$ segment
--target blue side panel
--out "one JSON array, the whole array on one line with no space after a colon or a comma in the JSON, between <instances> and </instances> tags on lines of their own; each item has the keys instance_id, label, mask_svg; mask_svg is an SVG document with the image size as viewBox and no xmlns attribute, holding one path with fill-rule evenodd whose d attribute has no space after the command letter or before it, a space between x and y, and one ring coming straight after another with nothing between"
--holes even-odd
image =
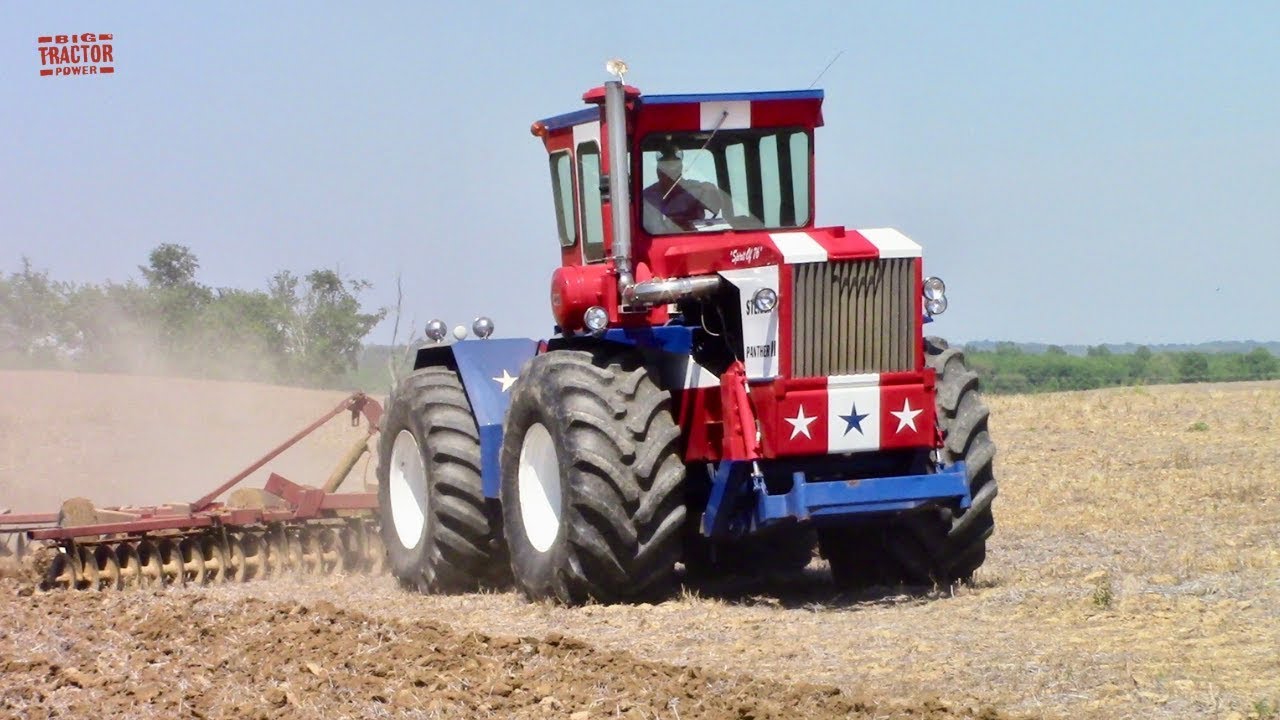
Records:
<instances>
[{"instance_id":1,"label":"blue side panel","mask_svg":"<svg viewBox=\"0 0 1280 720\"><path fill-rule=\"evenodd\" d=\"M500 486L500 461L501 449L504 435L503 426L499 424L479 425L482 460L482 488L486 498L497 498Z\"/></svg>"},{"instance_id":2,"label":"blue side panel","mask_svg":"<svg viewBox=\"0 0 1280 720\"><path fill-rule=\"evenodd\" d=\"M692 343L693 329L677 325L666 326L631 328L617 328L606 330L602 336L602 340L646 348L651 348L675 354L687 355L692 352Z\"/></svg>"},{"instance_id":3,"label":"blue side panel","mask_svg":"<svg viewBox=\"0 0 1280 720\"><path fill-rule=\"evenodd\" d=\"M822 100L824 96L824 91L820 89L809 90L741 92L723 93L683 94L655 95L642 95L641 104L668 104L714 102L751 101L792 100Z\"/></svg>"},{"instance_id":4,"label":"blue side panel","mask_svg":"<svg viewBox=\"0 0 1280 720\"><path fill-rule=\"evenodd\" d=\"M533 339L515 339L467 340L450 346L478 425L481 443L483 488L486 497L497 498L500 481L499 461L503 435L503 423L509 403L511 390L523 367L536 354L538 342Z\"/></svg>"}]
</instances>

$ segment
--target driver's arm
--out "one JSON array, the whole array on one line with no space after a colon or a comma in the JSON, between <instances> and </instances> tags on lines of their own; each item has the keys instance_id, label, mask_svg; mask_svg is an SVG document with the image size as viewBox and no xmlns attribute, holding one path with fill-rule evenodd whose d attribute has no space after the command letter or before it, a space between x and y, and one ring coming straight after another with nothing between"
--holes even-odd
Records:
<instances>
[{"instance_id":1,"label":"driver's arm","mask_svg":"<svg viewBox=\"0 0 1280 720\"><path fill-rule=\"evenodd\" d=\"M728 194L724 192L716 185L709 182L687 180L682 182L682 186L693 195L713 214L724 216L733 207Z\"/></svg>"},{"instance_id":2,"label":"driver's arm","mask_svg":"<svg viewBox=\"0 0 1280 720\"><path fill-rule=\"evenodd\" d=\"M672 220L651 203L647 197L643 203L643 224L646 231L652 234L661 234L677 232L681 229Z\"/></svg>"}]
</instances>

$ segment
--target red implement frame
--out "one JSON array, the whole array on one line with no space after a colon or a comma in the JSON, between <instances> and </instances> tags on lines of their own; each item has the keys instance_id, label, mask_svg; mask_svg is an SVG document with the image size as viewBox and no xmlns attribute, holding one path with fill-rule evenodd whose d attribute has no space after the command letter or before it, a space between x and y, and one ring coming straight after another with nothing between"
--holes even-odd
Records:
<instances>
[{"instance_id":1,"label":"red implement frame","mask_svg":"<svg viewBox=\"0 0 1280 720\"><path fill-rule=\"evenodd\" d=\"M362 415L368 424L368 436L377 433L382 412L380 404L362 393L354 393L324 415L276 447L210 492L189 505L110 508L111 522L60 527L60 513L0 514L0 534L24 532L32 540L63 541L110 535L128 535L164 531L179 531L215 527L235 528L278 522L298 522L337 518L376 511L376 493L336 493L294 483L272 472L263 490L283 502L281 507L232 508L216 501L219 497L336 416L350 411L352 426L358 425ZM360 455L348 456L349 465L339 469L344 476Z\"/></svg>"},{"instance_id":2,"label":"red implement frame","mask_svg":"<svg viewBox=\"0 0 1280 720\"><path fill-rule=\"evenodd\" d=\"M206 495L192 503L192 510L198 512L209 508L215 499L259 469L267 463L336 416L344 411L350 411L353 426L358 424L360 414L364 414L369 423L369 435L376 433L383 409L378 403L362 393L355 393L327 413L212 491Z\"/></svg>"}]
</instances>

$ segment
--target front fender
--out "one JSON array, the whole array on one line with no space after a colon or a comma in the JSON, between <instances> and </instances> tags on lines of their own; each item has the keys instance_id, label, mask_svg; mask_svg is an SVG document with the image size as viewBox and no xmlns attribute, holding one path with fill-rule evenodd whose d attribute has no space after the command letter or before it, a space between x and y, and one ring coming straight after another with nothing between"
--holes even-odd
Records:
<instances>
[{"instance_id":1,"label":"front fender","mask_svg":"<svg viewBox=\"0 0 1280 720\"><path fill-rule=\"evenodd\" d=\"M457 370L471 406L479 432L481 451L481 470L484 495L489 498L497 498L500 485L500 453L503 437L503 424L509 404L511 388L527 362L538 353L538 341L524 338L467 340L444 346L425 347L418 350L415 358L414 369L436 366L450 367Z\"/></svg>"}]
</instances>

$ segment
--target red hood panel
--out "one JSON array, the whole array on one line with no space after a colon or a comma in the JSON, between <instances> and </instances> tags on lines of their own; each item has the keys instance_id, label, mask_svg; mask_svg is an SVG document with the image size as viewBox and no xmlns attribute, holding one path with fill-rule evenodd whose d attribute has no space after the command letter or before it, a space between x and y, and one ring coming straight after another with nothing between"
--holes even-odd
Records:
<instances>
[{"instance_id":1,"label":"red hood panel","mask_svg":"<svg viewBox=\"0 0 1280 720\"><path fill-rule=\"evenodd\" d=\"M678 277L710 274L721 271L771 265L842 260L877 259L880 255L879 246L857 231L838 227L793 231L720 233L703 235L685 235L654 239L651 246L654 274L660 277Z\"/></svg>"}]
</instances>

